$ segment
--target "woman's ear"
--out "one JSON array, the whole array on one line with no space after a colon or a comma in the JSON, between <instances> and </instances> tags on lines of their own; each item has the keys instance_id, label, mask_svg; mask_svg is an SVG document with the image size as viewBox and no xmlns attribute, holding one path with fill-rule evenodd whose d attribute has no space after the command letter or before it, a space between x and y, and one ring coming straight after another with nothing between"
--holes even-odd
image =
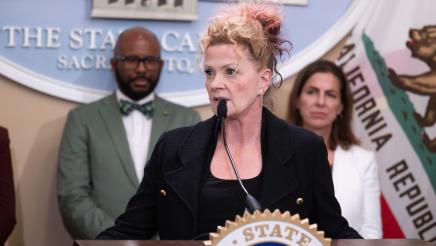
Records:
<instances>
[{"instance_id":1,"label":"woman's ear","mask_svg":"<svg viewBox=\"0 0 436 246\"><path fill-rule=\"evenodd\" d=\"M265 68L261 70L260 74L259 85L258 84L259 91L259 95L263 95L267 90L270 85L270 84L272 77L272 72L269 68Z\"/></svg>"}]
</instances>

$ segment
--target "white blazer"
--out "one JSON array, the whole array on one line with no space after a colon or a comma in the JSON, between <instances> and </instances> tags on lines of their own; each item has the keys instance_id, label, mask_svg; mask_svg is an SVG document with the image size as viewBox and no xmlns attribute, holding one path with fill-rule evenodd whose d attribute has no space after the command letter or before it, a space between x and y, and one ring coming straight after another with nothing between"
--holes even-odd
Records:
<instances>
[{"instance_id":1,"label":"white blazer","mask_svg":"<svg viewBox=\"0 0 436 246\"><path fill-rule=\"evenodd\" d=\"M377 167L375 159L374 153L366 150L358 146L353 145L347 151L338 146L334 153L334 160L332 173L334 185L335 195L338 200L342 210L342 214L348 221L351 227L358 231L361 236L367 239L378 239L382 237L381 215L380 208L380 190Z\"/></svg>"}]
</instances>

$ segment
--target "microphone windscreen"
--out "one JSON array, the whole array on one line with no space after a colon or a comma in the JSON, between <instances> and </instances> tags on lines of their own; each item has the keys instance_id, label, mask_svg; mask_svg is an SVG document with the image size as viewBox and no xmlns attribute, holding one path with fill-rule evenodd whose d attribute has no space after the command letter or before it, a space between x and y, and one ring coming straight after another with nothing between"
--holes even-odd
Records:
<instances>
[{"instance_id":1,"label":"microphone windscreen","mask_svg":"<svg viewBox=\"0 0 436 246\"><path fill-rule=\"evenodd\" d=\"M226 101L224 100L220 100L217 107L217 116L221 118L225 118L227 115L227 110Z\"/></svg>"}]
</instances>

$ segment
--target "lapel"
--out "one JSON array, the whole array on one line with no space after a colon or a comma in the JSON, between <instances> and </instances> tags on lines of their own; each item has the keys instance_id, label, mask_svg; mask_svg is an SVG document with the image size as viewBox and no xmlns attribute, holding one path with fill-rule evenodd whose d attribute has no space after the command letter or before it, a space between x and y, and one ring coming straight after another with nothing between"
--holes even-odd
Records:
<instances>
[{"instance_id":1,"label":"lapel","mask_svg":"<svg viewBox=\"0 0 436 246\"><path fill-rule=\"evenodd\" d=\"M134 167L125 130L123 124L122 120L122 116L120 112L119 107L115 94L114 94L102 100L102 105L99 109L100 114L107 129L117 152L121 160L123 166L126 172L134 187L138 187L139 183Z\"/></svg>"},{"instance_id":2,"label":"lapel","mask_svg":"<svg viewBox=\"0 0 436 246\"><path fill-rule=\"evenodd\" d=\"M153 152L153 148L161 135L165 130L170 129L170 124L172 123L170 119L173 113L167 102L155 94L155 97L153 102L155 109L152 126L150 139L149 144L149 150L147 160L151 155L152 150Z\"/></svg>"},{"instance_id":3,"label":"lapel","mask_svg":"<svg viewBox=\"0 0 436 246\"><path fill-rule=\"evenodd\" d=\"M293 137L290 133L288 124L283 121L264 108L263 110L262 129L262 145L263 179L260 197L260 202L263 208L268 208L275 202L279 200L295 190L298 186L297 178L295 174L295 163L291 161L294 153L295 145Z\"/></svg>"},{"instance_id":4,"label":"lapel","mask_svg":"<svg viewBox=\"0 0 436 246\"><path fill-rule=\"evenodd\" d=\"M164 176L167 182L178 196L183 200L191 212L195 222L197 210L197 204L203 169L203 167L209 166L209 156L208 158L209 149L215 142L214 136L217 124L217 117L213 116L213 117L194 126L183 142L178 150L178 156L180 161L174 169L164 174Z\"/></svg>"}]
</instances>

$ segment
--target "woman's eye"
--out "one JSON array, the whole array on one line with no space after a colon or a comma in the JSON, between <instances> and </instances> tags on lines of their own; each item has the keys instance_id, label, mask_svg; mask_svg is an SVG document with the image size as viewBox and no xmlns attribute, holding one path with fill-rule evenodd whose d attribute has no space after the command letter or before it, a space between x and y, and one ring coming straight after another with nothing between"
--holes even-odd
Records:
<instances>
[{"instance_id":1,"label":"woman's eye","mask_svg":"<svg viewBox=\"0 0 436 246\"><path fill-rule=\"evenodd\" d=\"M213 71L210 69L205 69L204 72L207 77L212 77L213 75Z\"/></svg>"},{"instance_id":2,"label":"woman's eye","mask_svg":"<svg viewBox=\"0 0 436 246\"><path fill-rule=\"evenodd\" d=\"M337 99L337 95L334 93L327 93L328 96L335 99L336 97Z\"/></svg>"},{"instance_id":3,"label":"woman's eye","mask_svg":"<svg viewBox=\"0 0 436 246\"><path fill-rule=\"evenodd\" d=\"M315 92L315 90L309 89L310 90L306 90L306 94L311 95L313 95Z\"/></svg>"},{"instance_id":4,"label":"woman's eye","mask_svg":"<svg viewBox=\"0 0 436 246\"><path fill-rule=\"evenodd\" d=\"M230 76L232 76L236 74L236 69L231 68L227 68L226 70L226 74Z\"/></svg>"}]
</instances>

